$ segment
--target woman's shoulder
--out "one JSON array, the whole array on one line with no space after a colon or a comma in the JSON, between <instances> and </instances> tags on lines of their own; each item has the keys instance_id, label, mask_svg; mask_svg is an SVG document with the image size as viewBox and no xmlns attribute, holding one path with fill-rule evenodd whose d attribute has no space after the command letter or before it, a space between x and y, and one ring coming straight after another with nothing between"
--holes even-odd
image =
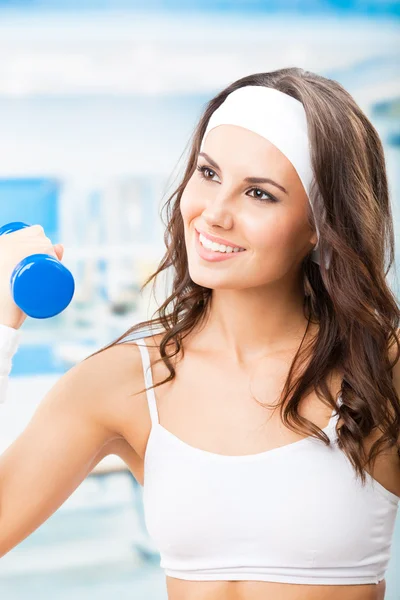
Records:
<instances>
[{"instance_id":1,"label":"woman's shoulder","mask_svg":"<svg viewBox=\"0 0 400 600\"><path fill-rule=\"evenodd\" d=\"M137 341L142 348L144 345L149 355L151 364L153 367L154 362L161 360L160 345L166 332L163 328L157 328L149 330L151 329L142 330L129 335L124 340L124 344L138 346ZM175 348L175 343L172 337L168 342L169 349L167 350L169 355L171 351L170 348ZM140 342L143 340L144 344Z\"/></svg>"},{"instance_id":2,"label":"woman's shoulder","mask_svg":"<svg viewBox=\"0 0 400 600\"><path fill-rule=\"evenodd\" d=\"M113 344L102 349L89 356L74 367L79 377L82 386L89 390L95 388L98 392L91 402L95 405L94 409L96 417L107 423L109 429L124 438L129 437L130 443L137 437L139 449L141 445L141 439L148 428L148 413L146 387L143 366L143 362L139 347L134 339L129 339Z\"/></svg>"}]
</instances>

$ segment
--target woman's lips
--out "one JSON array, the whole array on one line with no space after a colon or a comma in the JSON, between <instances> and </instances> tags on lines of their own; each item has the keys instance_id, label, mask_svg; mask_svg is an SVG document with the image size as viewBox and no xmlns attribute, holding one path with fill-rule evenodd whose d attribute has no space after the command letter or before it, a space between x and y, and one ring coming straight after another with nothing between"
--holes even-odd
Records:
<instances>
[{"instance_id":1,"label":"woman's lips","mask_svg":"<svg viewBox=\"0 0 400 600\"><path fill-rule=\"evenodd\" d=\"M201 258L210 262L218 262L230 259L244 254L246 250L242 251L226 253L218 252L205 248L201 243L199 239L199 233L195 229L195 243L196 249Z\"/></svg>"},{"instance_id":2,"label":"woman's lips","mask_svg":"<svg viewBox=\"0 0 400 600\"><path fill-rule=\"evenodd\" d=\"M201 234L206 238L212 242L215 242L219 244L226 245L224 246L238 247L242 250L246 249L241 247L240 247L236 244L222 238L220 238L216 236L208 234L199 230L195 226L195 230L201 235Z\"/></svg>"}]
</instances>

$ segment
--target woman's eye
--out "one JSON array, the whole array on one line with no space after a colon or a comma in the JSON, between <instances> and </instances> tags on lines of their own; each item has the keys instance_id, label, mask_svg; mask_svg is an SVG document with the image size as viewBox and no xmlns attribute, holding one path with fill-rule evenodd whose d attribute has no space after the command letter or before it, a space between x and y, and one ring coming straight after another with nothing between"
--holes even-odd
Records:
<instances>
[{"instance_id":1,"label":"woman's eye","mask_svg":"<svg viewBox=\"0 0 400 600\"><path fill-rule=\"evenodd\" d=\"M201 174L201 176L205 179L211 179L211 178L205 175L205 171L210 172L215 174L215 172L211 169L206 166L197 165L197 169Z\"/></svg>"},{"instance_id":2,"label":"woman's eye","mask_svg":"<svg viewBox=\"0 0 400 600\"><path fill-rule=\"evenodd\" d=\"M273 196L267 192L261 189L257 188L253 188L252 190L249 190L249 193L253 191L258 192L262 195L267 196L263 198L259 196L252 196L255 198L263 202L265 201L268 202L278 202L278 200Z\"/></svg>"},{"instance_id":3,"label":"woman's eye","mask_svg":"<svg viewBox=\"0 0 400 600\"><path fill-rule=\"evenodd\" d=\"M247 192L248 194L251 192L258 192L265 197L255 196L250 196L261 202L266 202L275 203L280 202L276 198L264 190L260 188L253 188ZM206 180L213 181L212 177L208 177L206 174L207 172L216 174L215 171L204 165L197 165L197 169L200 173L201 177Z\"/></svg>"}]
</instances>

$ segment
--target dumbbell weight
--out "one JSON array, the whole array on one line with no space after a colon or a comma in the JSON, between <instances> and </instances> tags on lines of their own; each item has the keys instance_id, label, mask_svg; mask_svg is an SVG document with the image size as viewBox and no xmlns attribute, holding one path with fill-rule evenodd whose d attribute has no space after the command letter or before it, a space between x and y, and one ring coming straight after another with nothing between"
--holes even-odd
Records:
<instances>
[{"instance_id":1,"label":"dumbbell weight","mask_svg":"<svg viewBox=\"0 0 400 600\"><path fill-rule=\"evenodd\" d=\"M53 317L63 311L69 304L73 296L75 288L74 278L69 270L56 258L48 254L38 253L26 257L17 264L12 273L10 281L12 295L15 303L24 313L33 318L41 319ZM0 236L30 226L22 222L13 222L0 227Z\"/></svg>"}]
</instances>

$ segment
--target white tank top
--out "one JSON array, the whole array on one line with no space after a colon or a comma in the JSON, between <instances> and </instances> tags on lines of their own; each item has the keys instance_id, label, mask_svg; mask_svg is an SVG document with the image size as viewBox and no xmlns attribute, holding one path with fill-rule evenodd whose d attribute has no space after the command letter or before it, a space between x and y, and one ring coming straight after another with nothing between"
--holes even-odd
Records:
<instances>
[{"instance_id":1,"label":"white tank top","mask_svg":"<svg viewBox=\"0 0 400 600\"><path fill-rule=\"evenodd\" d=\"M154 389L147 393L152 425L145 454L143 498L146 527L161 555L160 566L168 576L189 580L254 580L303 584L319 584L336 585L377 583L383 579L389 562L394 528L400 498L367 474L366 486L362 486L345 454L337 447L335 426L338 418L334 411L327 427L323 429L333 443L330 447L310 436L286 445L255 454L233 456L215 453L197 448L183 441L161 425L159 421ZM146 387L153 385L149 353L144 338L136 340L142 356Z\"/></svg>"}]
</instances>

